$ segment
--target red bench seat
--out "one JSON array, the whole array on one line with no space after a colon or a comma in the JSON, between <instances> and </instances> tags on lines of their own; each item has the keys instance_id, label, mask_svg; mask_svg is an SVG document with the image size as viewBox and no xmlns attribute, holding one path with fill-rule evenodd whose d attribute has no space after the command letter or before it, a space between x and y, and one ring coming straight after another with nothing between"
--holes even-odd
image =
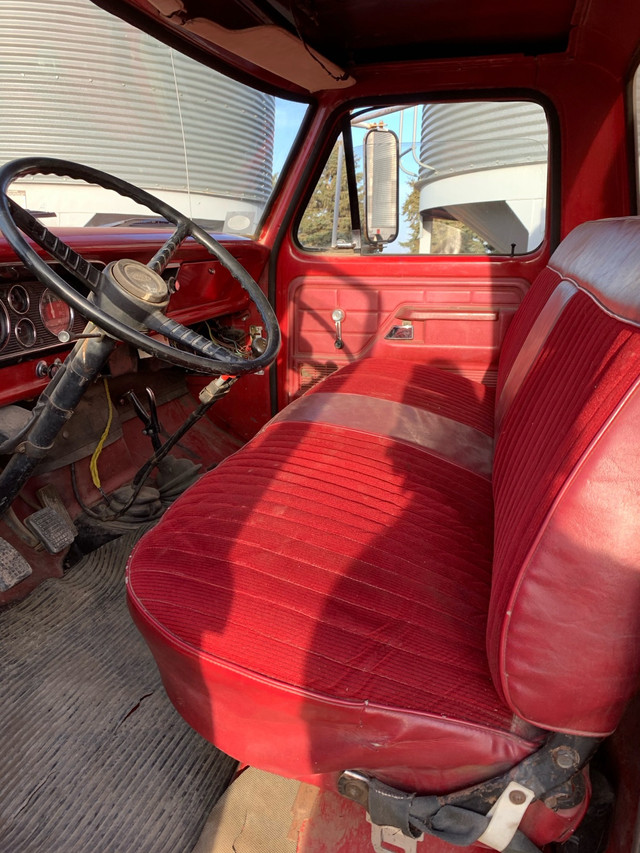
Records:
<instances>
[{"instance_id":1,"label":"red bench seat","mask_svg":"<svg viewBox=\"0 0 640 853\"><path fill-rule=\"evenodd\" d=\"M640 220L624 219L585 224L568 236L530 290L510 329L501 358L497 395L483 385L418 364L363 360L337 372L282 412L244 448L194 485L136 547L127 572L131 612L155 654L169 695L180 712L201 733L238 759L286 776L331 779L348 767L411 790L442 793L495 776L535 750L550 730L597 737L612 732L637 684L640 670L640 443L637 439L640 416ZM560 836L582 813L550 817L539 803L530 808L527 830L539 844Z\"/></svg>"}]
</instances>

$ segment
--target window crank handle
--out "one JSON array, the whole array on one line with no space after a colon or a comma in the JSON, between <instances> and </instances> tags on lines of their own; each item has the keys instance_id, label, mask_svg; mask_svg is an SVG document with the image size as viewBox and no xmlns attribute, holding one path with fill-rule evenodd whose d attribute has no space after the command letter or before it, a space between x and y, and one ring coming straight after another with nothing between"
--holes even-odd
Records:
<instances>
[{"instance_id":1,"label":"window crank handle","mask_svg":"<svg viewBox=\"0 0 640 853\"><path fill-rule=\"evenodd\" d=\"M334 345L336 349L342 349L344 345L342 338L342 323L345 318L345 314L344 309L338 308L332 312L332 320L334 321L336 328L336 336Z\"/></svg>"}]
</instances>

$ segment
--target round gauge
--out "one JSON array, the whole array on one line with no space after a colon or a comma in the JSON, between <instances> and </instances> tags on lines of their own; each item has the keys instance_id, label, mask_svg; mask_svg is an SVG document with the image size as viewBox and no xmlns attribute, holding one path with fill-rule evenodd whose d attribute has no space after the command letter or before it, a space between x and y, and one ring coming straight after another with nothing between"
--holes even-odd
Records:
<instances>
[{"instance_id":1,"label":"round gauge","mask_svg":"<svg viewBox=\"0 0 640 853\"><path fill-rule=\"evenodd\" d=\"M0 350L4 348L10 336L10 326L8 313L6 308L2 302L0 302Z\"/></svg>"},{"instance_id":2,"label":"round gauge","mask_svg":"<svg viewBox=\"0 0 640 853\"><path fill-rule=\"evenodd\" d=\"M33 346L36 341L36 330L34 324L29 319L23 318L15 325L15 335L19 343L25 348Z\"/></svg>"},{"instance_id":3,"label":"round gauge","mask_svg":"<svg viewBox=\"0 0 640 853\"><path fill-rule=\"evenodd\" d=\"M42 295L39 306L40 316L45 328L53 335L57 337L61 332L69 332L72 326L74 317L73 312L69 305L51 290L47 289Z\"/></svg>"},{"instance_id":4,"label":"round gauge","mask_svg":"<svg viewBox=\"0 0 640 853\"><path fill-rule=\"evenodd\" d=\"M10 307L17 313L24 314L28 311L30 303L29 296L25 288L21 285L14 285L10 290L8 296L8 302Z\"/></svg>"}]
</instances>

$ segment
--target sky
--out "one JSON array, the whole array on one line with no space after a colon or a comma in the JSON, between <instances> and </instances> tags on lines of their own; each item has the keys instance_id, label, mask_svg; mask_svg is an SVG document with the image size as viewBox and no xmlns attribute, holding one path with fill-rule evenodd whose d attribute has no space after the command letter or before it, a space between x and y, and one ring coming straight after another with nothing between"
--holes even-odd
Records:
<instances>
[{"instance_id":1,"label":"sky","mask_svg":"<svg viewBox=\"0 0 640 853\"><path fill-rule=\"evenodd\" d=\"M273 170L274 174L279 173L292 146L308 106L302 103L290 102L276 97L276 113Z\"/></svg>"}]
</instances>

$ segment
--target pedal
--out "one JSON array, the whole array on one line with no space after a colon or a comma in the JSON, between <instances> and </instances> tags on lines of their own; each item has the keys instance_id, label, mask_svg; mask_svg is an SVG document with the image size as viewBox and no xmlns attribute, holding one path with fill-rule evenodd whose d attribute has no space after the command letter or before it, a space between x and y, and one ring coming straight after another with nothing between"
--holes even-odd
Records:
<instances>
[{"instance_id":1,"label":"pedal","mask_svg":"<svg viewBox=\"0 0 640 853\"><path fill-rule=\"evenodd\" d=\"M72 523L67 522L65 518L53 508L48 506L32 514L24 519L25 525L38 539L50 554L57 554L73 542L77 534L75 527Z\"/></svg>"},{"instance_id":2,"label":"pedal","mask_svg":"<svg viewBox=\"0 0 640 853\"><path fill-rule=\"evenodd\" d=\"M32 574L32 568L23 556L9 543L5 539L0 539L0 592L5 592L24 580Z\"/></svg>"},{"instance_id":3,"label":"pedal","mask_svg":"<svg viewBox=\"0 0 640 853\"><path fill-rule=\"evenodd\" d=\"M66 507L55 486L51 484L47 484L39 489L36 493L40 503L43 508L50 507L54 509L64 520L70 529L76 531L75 525Z\"/></svg>"}]
</instances>

